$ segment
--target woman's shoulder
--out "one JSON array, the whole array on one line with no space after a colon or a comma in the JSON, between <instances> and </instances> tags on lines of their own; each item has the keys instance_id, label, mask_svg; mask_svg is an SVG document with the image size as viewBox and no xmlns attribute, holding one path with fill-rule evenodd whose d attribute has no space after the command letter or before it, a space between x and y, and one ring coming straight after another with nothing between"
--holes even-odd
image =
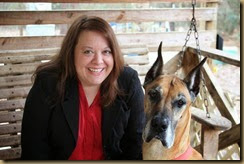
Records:
<instances>
[{"instance_id":1,"label":"woman's shoulder","mask_svg":"<svg viewBox=\"0 0 244 164\"><path fill-rule=\"evenodd\" d=\"M118 79L118 83L121 88L126 89L130 89L131 86L134 85L132 86L136 85L140 85L140 81L139 80L137 71L130 67L126 66L125 66Z\"/></svg>"},{"instance_id":2,"label":"woman's shoulder","mask_svg":"<svg viewBox=\"0 0 244 164\"><path fill-rule=\"evenodd\" d=\"M43 88L41 89L49 90L53 90L53 88L57 88L55 86L57 85L58 79L58 72L54 70L45 70L38 72L35 76L35 80L34 84L39 85Z\"/></svg>"},{"instance_id":3,"label":"woman's shoulder","mask_svg":"<svg viewBox=\"0 0 244 164\"><path fill-rule=\"evenodd\" d=\"M36 79L41 80L45 80L43 81L48 80L54 79L52 80L54 80L58 78L58 71L54 69L50 69L48 70L43 70L39 72L37 72L35 76L36 76Z\"/></svg>"},{"instance_id":4,"label":"woman's shoulder","mask_svg":"<svg viewBox=\"0 0 244 164\"><path fill-rule=\"evenodd\" d=\"M138 76L137 71L132 68L128 66L125 66L123 69L123 70L120 75L119 78L122 79L126 79L131 80L129 78L133 77L134 76Z\"/></svg>"}]
</instances>

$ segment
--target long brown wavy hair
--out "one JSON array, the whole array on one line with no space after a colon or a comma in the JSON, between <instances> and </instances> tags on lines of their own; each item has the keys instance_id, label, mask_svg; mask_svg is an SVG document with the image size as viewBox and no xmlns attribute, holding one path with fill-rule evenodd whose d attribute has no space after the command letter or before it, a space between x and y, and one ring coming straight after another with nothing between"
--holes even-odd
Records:
<instances>
[{"instance_id":1,"label":"long brown wavy hair","mask_svg":"<svg viewBox=\"0 0 244 164\"><path fill-rule=\"evenodd\" d=\"M45 71L52 70L56 70L58 78L57 88L57 92L59 101L63 100L65 92L65 84L68 79L76 78L77 75L74 63L74 50L78 41L81 32L85 30L91 31L95 31L99 32L104 35L107 40L112 52L114 62L114 66L111 72L107 78L103 82L100 89L101 97L101 104L103 108L111 104L115 99L117 95L121 93L118 87L117 80L121 71L122 71L124 63L120 48L113 30L109 24L104 20L98 17L92 16L82 16L77 18L70 27L62 43L61 48L58 54L50 61L38 67L34 73L34 77L39 73Z\"/></svg>"}]
</instances>

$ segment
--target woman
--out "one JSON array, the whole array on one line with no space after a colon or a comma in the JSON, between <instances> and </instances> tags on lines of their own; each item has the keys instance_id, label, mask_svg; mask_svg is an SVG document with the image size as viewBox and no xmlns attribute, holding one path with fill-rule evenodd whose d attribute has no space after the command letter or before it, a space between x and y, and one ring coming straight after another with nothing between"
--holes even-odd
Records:
<instances>
[{"instance_id":1,"label":"woman","mask_svg":"<svg viewBox=\"0 0 244 164\"><path fill-rule=\"evenodd\" d=\"M143 101L144 97L138 76L136 71L128 67L123 67L123 58L113 30L107 22L100 18L83 16L75 20L68 31L66 36L63 41L60 51L56 58L47 63L38 67L35 73L35 82L27 97L23 115L21 140L22 150L22 159L49 159L90 160L117 159L141 159L142 132L144 117Z\"/></svg>"}]
</instances>

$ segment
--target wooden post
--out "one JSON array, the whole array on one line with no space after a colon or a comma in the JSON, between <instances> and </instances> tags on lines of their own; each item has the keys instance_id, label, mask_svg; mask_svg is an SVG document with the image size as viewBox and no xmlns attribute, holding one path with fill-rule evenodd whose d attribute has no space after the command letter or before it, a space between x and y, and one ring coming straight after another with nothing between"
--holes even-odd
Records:
<instances>
[{"instance_id":1,"label":"wooden post","mask_svg":"<svg viewBox=\"0 0 244 164\"><path fill-rule=\"evenodd\" d=\"M205 29L208 30L215 30L215 32L216 30L215 35L217 39L217 11L216 14L214 16L215 19L210 21L206 21ZM206 3L207 8L208 7L212 7L216 9L216 11L218 7L218 3L214 2L210 2ZM209 59L207 62L209 65L212 71L214 68L213 64L212 59ZM216 48L216 44L213 45L211 45L211 47ZM214 42L216 43L216 41Z\"/></svg>"},{"instance_id":2,"label":"wooden post","mask_svg":"<svg viewBox=\"0 0 244 164\"><path fill-rule=\"evenodd\" d=\"M205 25L206 30L216 30L217 28L217 12L216 13L214 16L214 21L206 21L206 27ZM206 7L216 8L215 9L217 10L218 6L218 3L214 2L208 2L206 3Z\"/></svg>"},{"instance_id":3,"label":"wooden post","mask_svg":"<svg viewBox=\"0 0 244 164\"><path fill-rule=\"evenodd\" d=\"M201 145L202 147L201 146L202 151L202 155L205 160L216 160L217 154L218 153L219 131L218 131L203 124L202 127L201 139L201 143L205 143Z\"/></svg>"}]
</instances>

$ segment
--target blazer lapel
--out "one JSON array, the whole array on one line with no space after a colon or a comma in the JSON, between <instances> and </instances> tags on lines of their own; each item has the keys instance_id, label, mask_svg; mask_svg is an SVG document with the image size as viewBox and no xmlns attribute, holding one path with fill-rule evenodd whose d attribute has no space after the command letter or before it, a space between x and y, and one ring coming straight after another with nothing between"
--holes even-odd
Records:
<instances>
[{"instance_id":1,"label":"blazer lapel","mask_svg":"<svg viewBox=\"0 0 244 164\"><path fill-rule=\"evenodd\" d=\"M77 81L73 79L74 80L69 80L66 84L66 89L65 93L64 100L62 103L63 111L69 126L71 130L74 137L75 141L77 141L78 133L79 115L79 98Z\"/></svg>"},{"instance_id":2,"label":"blazer lapel","mask_svg":"<svg viewBox=\"0 0 244 164\"><path fill-rule=\"evenodd\" d=\"M102 122L102 129L103 143L105 146L108 142L108 140L113 128L120 113L121 109L122 101L117 98L116 98L113 104L110 105L110 106L103 109Z\"/></svg>"}]
</instances>

